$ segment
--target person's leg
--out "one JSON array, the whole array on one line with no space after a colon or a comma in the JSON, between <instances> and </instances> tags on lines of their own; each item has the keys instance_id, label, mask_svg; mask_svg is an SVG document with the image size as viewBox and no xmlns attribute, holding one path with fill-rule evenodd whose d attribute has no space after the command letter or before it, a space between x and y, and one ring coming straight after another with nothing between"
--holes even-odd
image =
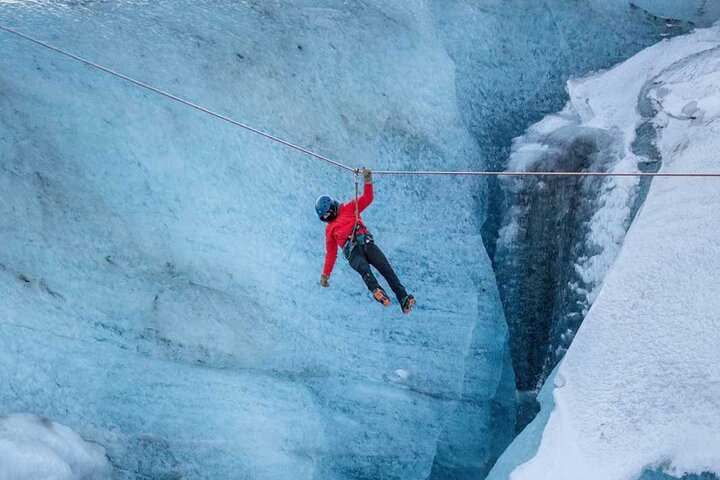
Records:
<instances>
[{"instance_id":1,"label":"person's leg","mask_svg":"<svg viewBox=\"0 0 720 480\"><path fill-rule=\"evenodd\" d=\"M367 259L371 265L375 267L387 281L400 303L407 295L407 291L398 278L386 257L379 247L373 242L365 244Z\"/></svg>"},{"instance_id":2,"label":"person's leg","mask_svg":"<svg viewBox=\"0 0 720 480\"><path fill-rule=\"evenodd\" d=\"M376 278L372 272L364 251L362 245L356 245L350 255L349 262L350 266L359 273L370 291L380 288L380 286Z\"/></svg>"}]
</instances>

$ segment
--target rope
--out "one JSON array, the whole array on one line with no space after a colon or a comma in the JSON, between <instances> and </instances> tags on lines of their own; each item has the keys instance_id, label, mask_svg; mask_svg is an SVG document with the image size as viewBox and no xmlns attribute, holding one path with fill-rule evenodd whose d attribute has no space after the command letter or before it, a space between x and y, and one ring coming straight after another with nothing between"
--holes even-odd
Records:
<instances>
[{"instance_id":1,"label":"rope","mask_svg":"<svg viewBox=\"0 0 720 480\"><path fill-rule=\"evenodd\" d=\"M121 79L185 105L229 123L306 154L349 171L354 171L351 167L280 138L233 119L153 86L83 58L4 26L0 24L0 29L26 40L46 48Z\"/></svg>"},{"instance_id":2,"label":"rope","mask_svg":"<svg viewBox=\"0 0 720 480\"><path fill-rule=\"evenodd\" d=\"M573 176L610 177L720 177L720 172L681 172L677 173L671 172L586 172L564 171L549 171L545 172L541 171L422 171L388 170L373 170L373 175L444 175L467 176L559 176L571 177Z\"/></svg>"},{"instance_id":3,"label":"rope","mask_svg":"<svg viewBox=\"0 0 720 480\"><path fill-rule=\"evenodd\" d=\"M357 232L359 225L359 169L354 169L353 174L354 172L355 196L355 224L352 232L351 239L351 243L354 244Z\"/></svg>"},{"instance_id":4,"label":"rope","mask_svg":"<svg viewBox=\"0 0 720 480\"><path fill-rule=\"evenodd\" d=\"M355 194L355 216L356 224L358 223L359 219L359 206L358 202L359 190L359 170L355 168L354 172Z\"/></svg>"},{"instance_id":5,"label":"rope","mask_svg":"<svg viewBox=\"0 0 720 480\"><path fill-rule=\"evenodd\" d=\"M163 90L61 49L0 24L1 30L38 45L94 68L180 103L221 120L318 159L343 169L357 174L358 170L332 159L255 128ZM720 172L701 172L697 173L689 172L678 173L666 172L589 172L555 171L544 172L532 171L464 171L396 170L375 170L374 175L442 175L465 176L554 176L579 177L583 176L606 177L711 177L720 178Z\"/></svg>"}]
</instances>

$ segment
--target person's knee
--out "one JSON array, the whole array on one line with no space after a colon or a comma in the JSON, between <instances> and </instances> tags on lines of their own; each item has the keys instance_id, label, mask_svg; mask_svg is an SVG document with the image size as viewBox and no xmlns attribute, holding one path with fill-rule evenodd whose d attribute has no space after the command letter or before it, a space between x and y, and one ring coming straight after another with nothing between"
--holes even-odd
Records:
<instances>
[{"instance_id":1,"label":"person's knee","mask_svg":"<svg viewBox=\"0 0 720 480\"><path fill-rule=\"evenodd\" d=\"M367 263L361 254L355 250L353 252L352 251L348 260L349 263L352 268L357 269L362 266L363 263Z\"/></svg>"},{"instance_id":2,"label":"person's knee","mask_svg":"<svg viewBox=\"0 0 720 480\"><path fill-rule=\"evenodd\" d=\"M360 261L355 264L351 264L352 268L364 276L364 275L371 274L370 266L367 262L361 261Z\"/></svg>"}]
</instances>

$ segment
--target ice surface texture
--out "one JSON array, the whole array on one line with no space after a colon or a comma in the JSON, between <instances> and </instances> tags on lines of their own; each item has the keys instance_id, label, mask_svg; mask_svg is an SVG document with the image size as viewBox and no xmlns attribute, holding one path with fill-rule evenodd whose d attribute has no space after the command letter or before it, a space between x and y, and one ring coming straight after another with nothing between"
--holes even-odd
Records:
<instances>
[{"instance_id":1,"label":"ice surface texture","mask_svg":"<svg viewBox=\"0 0 720 480\"><path fill-rule=\"evenodd\" d=\"M328 291L316 285L324 255L323 226L313 214L314 199L324 192L346 199L354 192L350 175L5 35L0 35L3 67L0 77L0 231L0 377L2 410L33 411L62 421L105 447L119 475L194 479L427 478L435 463L482 475L512 437L514 381L507 351L506 329L492 272L479 232L485 206L482 184L440 179L377 178L375 201L364 218L421 306L408 318L396 307L384 310L371 300L358 276L339 260ZM479 164L479 152L457 112L453 63L433 33L427 11L386 4L289 4L166 2L12 4L1 7L5 23L286 138L358 166L458 168Z\"/></svg>"},{"instance_id":2,"label":"ice surface texture","mask_svg":"<svg viewBox=\"0 0 720 480\"><path fill-rule=\"evenodd\" d=\"M0 418L0 480L102 480L111 478L111 466L107 459L103 448L85 441L69 428L46 419L27 414L13 414Z\"/></svg>"},{"instance_id":3,"label":"ice surface texture","mask_svg":"<svg viewBox=\"0 0 720 480\"><path fill-rule=\"evenodd\" d=\"M316 285L323 254L322 227L313 216L312 203L321 192L349 198L353 187L347 174L12 38L0 34L3 66L0 76L0 365L0 406L7 411L32 411L60 420L106 447L119 475L159 478L408 478L481 476L512 437L515 386L506 346L506 330L493 274L479 234L487 209L485 183L435 178L378 178L376 202L365 217L420 306L408 322L395 309L382 311L370 300L356 275L340 262L327 292ZM2 2L2 22L244 121L359 167L482 168L488 155L540 111L563 102L563 75L608 65L658 38L657 22L627 12L627 3L561 2L563 14L525 1L479 4L463 2L280 2L60 2ZM541 35L546 46L567 38L561 51L537 46ZM602 25L603 36L584 27L590 20Z\"/></svg>"},{"instance_id":4,"label":"ice surface texture","mask_svg":"<svg viewBox=\"0 0 720 480\"><path fill-rule=\"evenodd\" d=\"M602 204L589 225L593 240L613 254L601 253L596 261L577 265L579 271L593 279L609 268L607 276L594 293L595 300L556 374L553 392L555 406L543 431L530 424L534 435L543 439L534 458L512 471L511 480L576 479L630 480L639 477L654 478L643 470L660 468L675 476L720 471L720 378L717 370L720 308L715 279L720 268L719 225L717 211L720 205L720 190L714 179L653 179L646 199L620 247L613 236L633 201L625 180L603 187ZM637 161L633 148L636 128L648 120L637 102L647 98L654 112L650 120L657 134L655 146L662 163L661 171L678 172L720 171L717 155L720 124L720 25L650 47L612 70L570 83L571 108L580 118L582 127L615 132L624 155L611 169L631 169ZM552 116L534 127L534 131L559 132L563 120ZM506 472L513 452L523 451L512 446L501 462ZM527 460L525 453L514 456L517 464Z\"/></svg>"}]
</instances>

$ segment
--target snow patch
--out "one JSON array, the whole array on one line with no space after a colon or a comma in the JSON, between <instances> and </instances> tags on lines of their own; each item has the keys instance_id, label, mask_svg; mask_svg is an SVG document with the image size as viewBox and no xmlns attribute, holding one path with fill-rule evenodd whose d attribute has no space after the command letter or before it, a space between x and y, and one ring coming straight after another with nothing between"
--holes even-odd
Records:
<instances>
[{"instance_id":1,"label":"snow patch","mask_svg":"<svg viewBox=\"0 0 720 480\"><path fill-rule=\"evenodd\" d=\"M29 414L14 414L0 418L0 480L98 480L110 478L111 467L105 455L105 451L102 447L85 441L71 429L63 425Z\"/></svg>"}]
</instances>

